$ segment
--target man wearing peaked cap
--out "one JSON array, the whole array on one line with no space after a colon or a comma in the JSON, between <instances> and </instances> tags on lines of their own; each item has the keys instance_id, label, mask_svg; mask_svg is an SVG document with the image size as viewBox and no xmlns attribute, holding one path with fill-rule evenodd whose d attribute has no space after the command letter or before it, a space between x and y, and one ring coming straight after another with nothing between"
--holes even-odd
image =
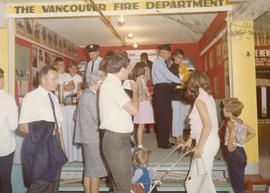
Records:
<instances>
[{"instance_id":1,"label":"man wearing peaked cap","mask_svg":"<svg viewBox=\"0 0 270 193\"><path fill-rule=\"evenodd\" d=\"M171 52L171 48L170 44L164 44L162 45L161 45L157 48L160 50L166 50L170 52Z\"/></svg>"},{"instance_id":2,"label":"man wearing peaked cap","mask_svg":"<svg viewBox=\"0 0 270 193\"><path fill-rule=\"evenodd\" d=\"M90 44L86 46L87 51L89 52L93 52L98 51L98 50L100 46L96 44Z\"/></svg>"},{"instance_id":3,"label":"man wearing peaked cap","mask_svg":"<svg viewBox=\"0 0 270 193\"><path fill-rule=\"evenodd\" d=\"M170 59L171 53L171 49L170 44L165 44L158 47L158 56L154 62L152 68L152 79L154 86L154 93L153 102L155 114L156 121L157 139L158 139L157 143L159 148L163 148L167 149L172 147L172 144L169 143L170 132L171 112L171 100L172 96L171 95L172 87L171 82L180 83L180 79L176 76L167 68L166 61Z\"/></svg>"},{"instance_id":4,"label":"man wearing peaked cap","mask_svg":"<svg viewBox=\"0 0 270 193\"><path fill-rule=\"evenodd\" d=\"M96 44L90 44L85 47L88 52L90 59L89 63L88 64L86 70L86 79L89 75L89 74L95 71L98 71L99 69L100 61L101 63L102 59L99 55L99 48L100 46Z\"/></svg>"}]
</instances>

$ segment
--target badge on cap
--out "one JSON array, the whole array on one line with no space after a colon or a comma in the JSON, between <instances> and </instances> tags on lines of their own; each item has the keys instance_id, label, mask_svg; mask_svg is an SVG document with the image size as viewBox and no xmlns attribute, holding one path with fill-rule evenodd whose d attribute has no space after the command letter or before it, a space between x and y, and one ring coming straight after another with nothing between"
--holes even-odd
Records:
<instances>
[{"instance_id":1,"label":"badge on cap","mask_svg":"<svg viewBox=\"0 0 270 193\"><path fill-rule=\"evenodd\" d=\"M98 50L100 46L96 44L90 44L86 46L87 51L89 52L93 52L98 51Z\"/></svg>"}]
</instances>

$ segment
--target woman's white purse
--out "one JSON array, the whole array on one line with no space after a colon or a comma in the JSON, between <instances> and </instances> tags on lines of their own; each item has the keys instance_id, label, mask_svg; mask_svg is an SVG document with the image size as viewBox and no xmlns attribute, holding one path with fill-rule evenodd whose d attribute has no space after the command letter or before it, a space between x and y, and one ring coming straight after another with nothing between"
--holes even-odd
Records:
<instances>
[{"instance_id":1,"label":"woman's white purse","mask_svg":"<svg viewBox=\"0 0 270 193\"><path fill-rule=\"evenodd\" d=\"M192 177L190 176L191 172L195 169L199 170L198 165L199 165L197 161L194 161L191 166L189 173L185 182L185 185L187 193L216 193L216 191L211 178L210 177L205 168L205 166L202 159L201 160L201 164L204 169L204 172L198 175L199 171L195 177L193 175ZM196 167L198 168L193 168Z\"/></svg>"}]
</instances>

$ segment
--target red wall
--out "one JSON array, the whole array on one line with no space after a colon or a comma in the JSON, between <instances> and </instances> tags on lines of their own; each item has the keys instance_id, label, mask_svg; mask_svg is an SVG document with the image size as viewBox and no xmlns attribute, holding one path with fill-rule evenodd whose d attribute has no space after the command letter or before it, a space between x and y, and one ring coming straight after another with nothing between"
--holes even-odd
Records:
<instances>
[{"instance_id":1,"label":"red wall","mask_svg":"<svg viewBox=\"0 0 270 193\"><path fill-rule=\"evenodd\" d=\"M37 45L26 40L22 39L18 37L16 37L15 40L15 44L25 47L30 49L30 79L28 83L28 89L29 93L33 88L32 87L32 56L32 45L33 45L37 47L41 47ZM68 64L73 61L71 58L63 56L63 55L57 53L42 47L42 49L46 50L46 51L60 56L64 58L65 66L66 66L66 70L67 72ZM15 84L15 96L17 100L19 98L17 97L22 97L24 96L18 96L18 91L17 84Z\"/></svg>"},{"instance_id":2,"label":"red wall","mask_svg":"<svg viewBox=\"0 0 270 193\"><path fill-rule=\"evenodd\" d=\"M199 56L202 51L216 38L219 33L225 29L227 24L225 20L227 16L227 12L220 12L210 25L203 36L198 43L177 43L171 44L172 52L177 48L183 49L186 58L193 58L194 62L195 68L206 71L211 83L212 91L214 87L214 77L218 75L218 88L219 92L218 95L213 94L215 98L224 98L225 96L224 70L224 58L221 64L217 66L217 62L216 55L217 45L220 44L222 40L220 40L213 45L208 51L201 56ZM161 44L154 44L150 45L138 45L137 49L130 46L110 46L106 47L106 46L100 48L100 57L104 57L108 51L127 50L135 50L152 49L156 49ZM214 67L210 69L210 67L208 66L208 70L204 69L204 57L208 57L208 65L209 65L209 52L213 49L213 59ZM79 61L84 60L89 61L89 57L87 52L85 48L79 48Z\"/></svg>"},{"instance_id":3,"label":"red wall","mask_svg":"<svg viewBox=\"0 0 270 193\"><path fill-rule=\"evenodd\" d=\"M213 97L220 99L225 98L225 81L224 62L228 59L224 59L222 48L222 39L220 39L213 45L209 48L207 52L200 56L201 65L200 69L206 72L210 80L213 93ZM226 21L225 21L227 14L226 12L222 12L217 14L217 16L206 31L204 35L199 42L199 52L202 52L226 27ZM217 65L217 45L221 45L221 54L222 60L221 64ZM214 77L217 77L218 79L217 85L218 89L218 94L215 94L214 89ZM214 65L211 69L209 65L210 64L210 60L209 56L211 51L213 52L213 60ZM207 69L205 68L204 61L205 56L207 59L207 65L208 65Z\"/></svg>"},{"instance_id":4,"label":"red wall","mask_svg":"<svg viewBox=\"0 0 270 193\"><path fill-rule=\"evenodd\" d=\"M201 64L201 62L199 56L199 44L197 43L186 43L180 44L171 44L172 52L177 48L179 48L183 50L186 58L194 58L194 62L195 66L200 66ZM105 56L105 55L108 51L127 50L136 50L153 49L157 49L157 47L161 44L155 44L153 45L138 45L138 47L136 48L131 47L133 46L125 46L127 47L119 46L101 47L100 50L100 56Z\"/></svg>"},{"instance_id":5,"label":"red wall","mask_svg":"<svg viewBox=\"0 0 270 193\"><path fill-rule=\"evenodd\" d=\"M15 40L15 44L17 44L24 47L30 48L30 54L32 59L32 49L31 51L32 45L33 45L37 47L40 47L39 45L32 43L26 40L22 39L18 37L16 37ZM68 65L69 63L73 61L74 60L68 57L66 57L53 51L47 49L43 47L41 47L42 49L46 50L46 51L60 56L64 58L65 66L66 66L66 70L67 72ZM32 68L32 64L29 65L31 66L30 69ZM31 62L32 62L31 58L30 61Z\"/></svg>"},{"instance_id":6,"label":"red wall","mask_svg":"<svg viewBox=\"0 0 270 193\"><path fill-rule=\"evenodd\" d=\"M88 61L90 60L88 53L86 49L82 47L81 46L78 50L78 63L83 60Z\"/></svg>"},{"instance_id":7,"label":"red wall","mask_svg":"<svg viewBox=\"0 0 270 193\"><path fill-rule=\"evenodd\" d=\"M199 46L200 52L206 47L216 38L218 34L226 28L226 24L227 25L225 20L227 16L227 13L225 12L219 12L216 17L210 25L199 42Z\"/></svg>"}]
</instances>

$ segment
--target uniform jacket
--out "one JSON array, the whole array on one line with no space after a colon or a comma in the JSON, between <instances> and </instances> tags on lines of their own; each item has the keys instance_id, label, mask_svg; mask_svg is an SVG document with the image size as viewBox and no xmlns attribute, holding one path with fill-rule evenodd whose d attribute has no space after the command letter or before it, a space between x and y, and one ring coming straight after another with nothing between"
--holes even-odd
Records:
<instances>
[{"instance_id":1,"label":"uniform jacket","mask_svg":"<svg viewBox=\"0 0 270 193\"><path fill-rule=\"evenodd\" d=\"M53 135L53 131L55 126L55 122L39 121L28 123L29 130L29 134L25 138L24 146L23 150L24 166L24 170L27 184L29 185L33 183L37 180L42 180L54 182L56 177L57 170L59 170L68 160L66 156L61 147L59 134L57 129L55 135Z\"/></svg>"}]
</instances>

